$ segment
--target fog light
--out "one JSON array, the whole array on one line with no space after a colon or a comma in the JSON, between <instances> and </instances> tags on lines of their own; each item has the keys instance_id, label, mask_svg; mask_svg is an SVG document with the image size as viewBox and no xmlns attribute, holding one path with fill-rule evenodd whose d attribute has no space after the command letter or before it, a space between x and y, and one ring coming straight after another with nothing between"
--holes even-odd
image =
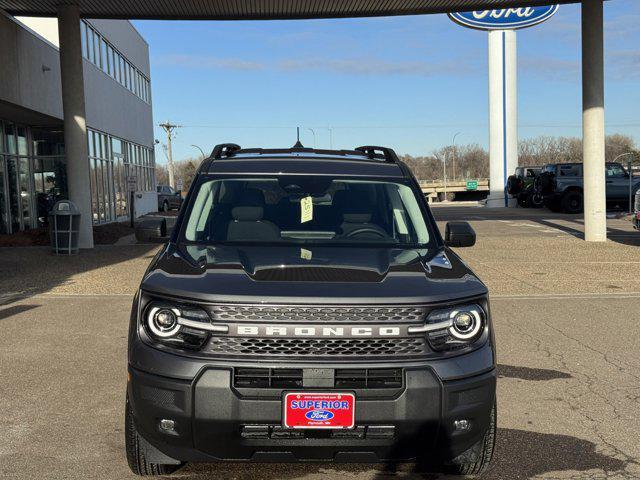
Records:
<instances>
[{"instance_id":1,"label":"fog light","mask_svg":"<svg viewBox=\"0 0 640 480\"><path fill-rule=\"evenodd\" d=\"M174 420L166 419L161 419L159 423L159 426L160 430L166 433L171 433L175 434L176 433L175 428L175 422Z\"/></svg>"},{"instance_id":2,"label":"fog light","mask_svg":"<svg viewBox=\"0 0 640 480\"><path fill-rule=\"evenodd\" d=\"M456 420L452 423L454 423L454 427L456 431L467 431L471 429L471 424L469 420L463 419L459 419L461 420Z\"/></svg>"}]
</instances>

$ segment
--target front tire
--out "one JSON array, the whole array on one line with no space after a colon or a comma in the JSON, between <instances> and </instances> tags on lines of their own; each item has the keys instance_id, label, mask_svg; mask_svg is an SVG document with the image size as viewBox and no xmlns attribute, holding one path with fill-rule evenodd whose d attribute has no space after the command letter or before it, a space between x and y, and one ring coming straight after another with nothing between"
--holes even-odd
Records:
<instances>
[{"instance_id":1,"label":"front tire","mask_svg":"<svg viewBox=\"0 0 640 480\"><path fill-rule=\"evenodd\" d=\"M561 201L562 210L566 213L571 214L577 214L583 212L583 196L581 192L575 191L571 191L564 194Z\"/></svg>"},{"instance_id":2,"label":"front tire","mask_svg":"<svg viewBox=\"0 0 640 480\"><path fill-rule=\"evenodd\" d=\"M127 460L129 467L134 474L142 476L147 476L168 475L176 471L182 465L167 465L148 462L141 447L141 440L136 427L132 410L127 397L126 403L125 422L125 444Z\"/></svg>"},{"instance_id":3,"label":"front tire","mask_svg":"<svg viewBox=\"0 0 640 480\"><path fill-rule=\"evenodd\" d=\"M480 475L486 471L492 459L495 448L496 433L497 429L496 412L496 406L494 402L490 415L490 424L483 438L469 450L480 449L476 461L470 462L455 463L447 466L447 473L455 475Z\"/></svg>"}]
</instances>

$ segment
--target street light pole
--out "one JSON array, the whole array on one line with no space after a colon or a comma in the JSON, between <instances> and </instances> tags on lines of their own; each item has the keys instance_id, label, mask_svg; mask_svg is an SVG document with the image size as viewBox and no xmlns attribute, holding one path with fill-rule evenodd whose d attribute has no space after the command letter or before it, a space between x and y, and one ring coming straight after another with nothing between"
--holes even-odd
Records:
<instances>
[{"instance_id":1,"label":"street light pole","mask_svg":"<svg viewBox=\"0 0 640 480\"><path fill-rule=\"evenodd\" d=\"M202 158L203 159L205 158L205 154L202 148L197 145L193 144L191 146L197 149L201 152Z\"/></svg>"},{"instance_id":2,"label":"street light pole","mask_svg":"<svg viewBox=\"0 0 640 480\"><path fill-rule=\"evenodd\" d=\"M463 132L457 132L453 137L453 141L452 143L453 147L452 156L452 161L453 177L454 183L456 178L455 169L455 164L456 154L455 145L456 137L462 133Z\"/></svg>"},{"instance_id":3,"label":"street light pole","mask_svg":"<svg viewBox=\"0 0 640 480\"><path fill-rule=\"evenodd\" d=\"M308 130L313 134L314 144L314 150L316 147L316 135L314 129L310 128L307 128L307 130Z\"/></svg>"}]
</instances>

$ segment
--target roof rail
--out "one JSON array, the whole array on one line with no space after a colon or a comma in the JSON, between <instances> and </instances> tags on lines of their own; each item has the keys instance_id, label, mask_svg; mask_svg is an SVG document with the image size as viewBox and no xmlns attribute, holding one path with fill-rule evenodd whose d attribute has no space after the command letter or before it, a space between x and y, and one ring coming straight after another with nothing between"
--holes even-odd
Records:
<instances>
[{"instance_id":1,"label":"roof rail","mask_svg":"<svg viewBox=\"0 0 640 480\"><path fill-rule=\"evenodd\" d=\"M394 163L398 163L399 159L397 155L393 149L385 147L377 146L363 146L355 148L356 151L361 152L365 154L371 159L382 159L387 162ZM380 152L382 153L375 153Z\"/></svg>"},{"instance_id":2,"label":"roof rail","mask_svg":"<svg viewBox=\"0 0 640 480\"><path fill-rule=\"evenodd\" d=\"M215 159L219 159L223 157L230 156L242 149L239 145L232 143L226 143L224 144L219 144L215 146L210 156L211 158Z\"/></svg>"}]
</instances>

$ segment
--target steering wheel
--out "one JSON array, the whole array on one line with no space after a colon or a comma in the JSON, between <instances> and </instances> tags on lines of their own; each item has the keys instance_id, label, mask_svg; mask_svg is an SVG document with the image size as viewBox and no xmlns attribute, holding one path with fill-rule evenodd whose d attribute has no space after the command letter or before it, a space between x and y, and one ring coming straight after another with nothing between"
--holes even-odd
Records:
<instances>
[{"instance_id":1,"label":"steering wheel","mask_svg":"<svg viewBox=\"0 0 640 480\"><path fill-rule=\"evenodd\" d=\"M372 233L376 235L381 238L385 238L387 236L386 235L379 231L371 227L362 227L354 230L345 235L346 238L351 237L365 233Z\"/></svg>"}]
</instances>

